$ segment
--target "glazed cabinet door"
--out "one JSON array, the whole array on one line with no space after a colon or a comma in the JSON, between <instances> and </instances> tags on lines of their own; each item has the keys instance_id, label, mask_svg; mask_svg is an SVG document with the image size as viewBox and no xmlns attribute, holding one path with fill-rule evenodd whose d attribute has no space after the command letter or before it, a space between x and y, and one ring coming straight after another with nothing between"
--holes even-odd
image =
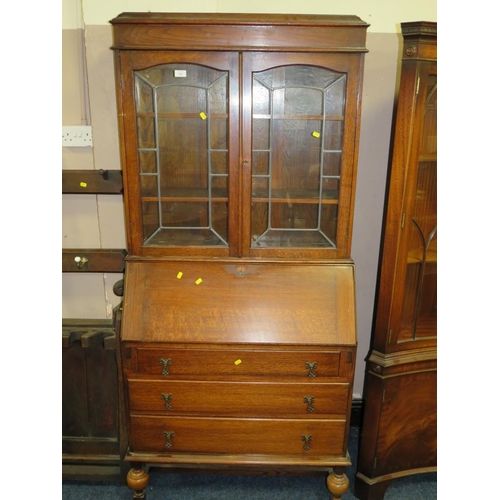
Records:
<instances>
[{"instance_id":1,"label":"glazed cabinet door","mask_svg":"<svg viewBox=\"0 0 500 500\"><path fill-rule=\"evenodd\" d=\"M435 343L437 332L437 72L435 63L419 62L415 76L416 96L413 137L409 144L407 169L404 176L405 187L403 197L399 239L392 296L392 305L389 326L390 331L389 344L396 349L404 348L408 343L417 341L423 344Z\"/></svg>"},{"instance_id":2,"label":"glazed cabinet door","mask_svg":"<svg viewBox=\"0 0 500 500\"><path fill-rule=\"evenodd\" d=\"M122 147L122 162L126 167L125 183L130 254L138 256L193 255L228 257L349 258L355 184L355 171L359 125L362 59L358 54L329 54L262 52L187 52L122 51L117 56Z\"/></svg>"},{"instance_id":3,"label":"glazed cabinet door","mask_svg":"<svg viewBox=\"0 0 500 500\"><path fill-rule=\"evenodd\" d=\"M354 170L357 133L358 96L360 91L360 58L346 54L318 54L262 53L256 52L243 54L243 132L242 163L244 184L243 195L243 252L253 257L313 257L338 258L349 256L350 234L355 174Z\"/></svg>"},{"instance_id":4,"label":"glazed cabinet door","mask_svg":"<svg viewBox=\"0 0 500 500\"><path fill-rule=\"evenodd\" d=\"M119 72L117 79L121 86L120 116L121 120L123 163L126 167L125 186L128 193L126 206L130 253L136 255L185 255L201 253L214 256L236 255L238 246L238 236L236 220L238 197L237 175L238 141L238 58L236 54L227 52L212 53L127 51L117 55Z\"/></svg>"}]
</instances>

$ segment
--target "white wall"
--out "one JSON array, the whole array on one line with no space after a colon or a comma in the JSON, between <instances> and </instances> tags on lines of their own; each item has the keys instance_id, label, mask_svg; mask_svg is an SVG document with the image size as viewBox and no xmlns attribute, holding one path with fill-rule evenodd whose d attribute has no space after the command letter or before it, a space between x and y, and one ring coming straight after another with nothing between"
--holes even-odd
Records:
<instances>
[{"instance_id":1,"label":"white wall","mask_svg":"<svg viewBox=\"0 0 500 500\"><path fill-rule=\"evenodd\" d=\"M400 0L351 0L347 2L343 0L318 0L314 2L306 2L302 0L254 0L250 2L246 0L186 0L182 2L174 0L63 0L63 29L74 29L80 27L81 18L78 12L80 3L83 3L83 13L84 23L90 25L104 25L118 14L122 12L146 11L159 12L219 12L252 13L343 14L352 14L357 15L370 24L369 33L393 33L400 32L400 22L424 20L437 22L437 0L421 0L417 2L404 2Z\"/></svg>"}]
</instances>

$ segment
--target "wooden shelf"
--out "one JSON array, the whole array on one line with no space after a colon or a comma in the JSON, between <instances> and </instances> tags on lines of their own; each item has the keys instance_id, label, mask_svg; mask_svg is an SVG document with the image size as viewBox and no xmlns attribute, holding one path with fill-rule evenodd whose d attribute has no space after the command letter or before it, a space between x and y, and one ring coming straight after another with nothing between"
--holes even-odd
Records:
<instances>
[{"instance_id":1,"label":"wooden shelf","mask_svg":"<svg viewBox=\"0 0 500 500\"><path fill-rule=\"evenodd\" d=\"M121 170L104 170L62 170L62 194L123 194L123 182Z\"/></svg>"},{"instance_id":2,"label":"wooden shelf","mask_svg":"<svg viewBox=\"0 0 500 500\"><path fill-rule=\"evenodd\" d=\"M343 121L344 117L339 115L337 116L310 115L281 115L259 114L253 114L252 118L257 120L264 119L287 120L311 120L320 121L324 119L327 121ZM182 119L187 118L191 119L194 118L201 119L199 113L161 113L147 112L145 113L137 113L137 118L152 118L156 116L160 119ZM214 113L209 116L210 118L221 119L227 119L229 115L227 114Z\"/></svg>"},{"instance_id":3,"label":"wooden shelf","mask_svg":"<svg viewBox=\"0 0 500 500\"><path fill-rule=\"evenodd\" d=\"M182 188L178 189L163 190L165 196L158 197L152 194L140 197L142 202L173 202L185 202L190 203L205 202L209 202L208 190L202 188L198 189ZM273 190L271 194L271 203L277 203L304 204L318 204L319 200L316 190L302 190L298 189L285 192L282 190ZM320 203L327 205L334 205L338 204L338 191L327 190ZM212 202L228 202L227 194L223 193L219 188L212 190ZM267 191L253 193L252 203L268 203L269 199Z\"/></svg>"},{"instance_id":4,"label":"wooden shelf","mask_svg":"<svg viewBox=\"0 0 500 500\"><path fill-rule=\"evenodd\" d=\"M314 120L319 121L323 120L323 116L324 115L281 115L259 114L253 114L252 117L254 119L265 119L286 120ZM325 116L324 119L327 121L343 121L345 117L341 116Z\"/></svg>"},{"instance_id":5,"label":"wooden shelf","mask_svg":"<svg viewBox=\"0 0 500 500\"><path fill-rule=\"evenodd\" d=\"M437 162L437 154L424 154L419 156L419 162Z\"/></svg>"},{"instance_id":6,"label":"wooden shelf","mask_svg":"<svg viewBox=\"0 0 500 500\"><path fill-rule=\"evenodd\" d=\"M157 117L160 119L173 119L196 118L202 120L199 113L161 113L147 112L145 113L137 113L137 118L150 118ZM227 114L213 113L206 117L208 118L223 119L227 119L229 115Z\"/></svg>"},{"instance_id":7,"label":"wooden shelf","mask_svg":"<svg viewBox=\"0 0 500 500\"><path fill-rule=\"evenodd\" d=\"M123 249L63 249L62 254L62 272L98 272L123 273L125 269L125 258L128 252ZM81 260L78 262L74 261L78 256Z\"/></svg>"},{"instance_id":8,"label":"wooden shelf","mask_svg":"<svg viewBox=\"0 0 500 500\"><path fill-rule=\"evenodd\" d=\"M296 189L298 190L272 190L271 197L271 203L277 203L304 204L318 204L319 200L317 190ZM338 204L338 190L330 190L324 191L324 195L321 201L322 204ZM254 193L253 192L252 202L257 203L269 203L268 191L259 191Z\"/></svg>"},{"instance_id":9,"label":"wooden shelf","mask_svg":"<svg viewBox=\"0 0 500 500\"><path fill-rule=\"evenodd\" d=\"M417 322L416 335L416 339L427 338L435 338L437 330L437 313L434 309L434 311L430 312L419 317ZM398 335L399 343L405 342L412 341L412 327L411 325L400 331Z\"/></svg>"},{"instance_id":10,"label":"wooden shelf","mask_svg":"<svg viewBox=\"0 0 500 500\"><path fill-rule=\"evenodd\" d=\"M437 263L437 241L435 238L430 244L427 253L426 263ZM408 264L413 264L422 262L423 247L419 247L409 252L408 257Z\"/></svg>"}]
</instances>

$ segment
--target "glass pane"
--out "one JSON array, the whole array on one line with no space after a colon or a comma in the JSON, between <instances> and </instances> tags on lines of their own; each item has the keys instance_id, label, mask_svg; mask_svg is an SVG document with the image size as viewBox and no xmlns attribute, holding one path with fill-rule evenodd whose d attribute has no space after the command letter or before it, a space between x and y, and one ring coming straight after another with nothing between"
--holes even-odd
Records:
<instances>
[{"instance_id":1,"label":"glass pane","mask_svg":"<svg viewBox=\"0 0 500 500\"><path fill-rule=\"evenodd\" d=\"M142 213L144 240L150 237L160 228L158 205L155 200L156 200L158 195L157 176L141 176L141 190L144 194L142 204Z\"/></svg>"},{"instance_id":2,"label":"glass pane","mask_svg":"<svg viewBox=\"0 0 500 500\"><path fill-rule=\"evenodd\" d=\"M156 219L156 230L144 227L145 245L161 246L180 245L227 245L228 221L227 203L228 145L228 73L192 64L167 64L136 72L136 109L138 129L138 149L141 178L141 193L143 201L147 198L148 222L152 215L151 205L155 205ZM142 219L146 225L146 214Z\"/></svg>"},{"instance_id":3,"label":"glass pane","mask_svg":"<svg viewBox=\"0 0 500 500\"><path fill-rule=\"evenodd\" d=\"M252 225L252 247L323 247L336 248L337 217L326 218L333 210L324 206L336 202L338 195L342 153L343 118L345 102L345 75L327 69L305 65L292 65L254 73L253 80L252 168L253 182Z\"/></svg>"},{"instance_id":4,"label":"glass pane","mask_svg":"<svg viewBox=\"0 0 500 500\"><path fill-rule=\"evenodd\" d=\"M341 151L342 147L343 131L343 121L326 121L325 128L324 149L328 151Z\"/></svg>"},{"instance_id":5,"label":"glass pane","mask_svg":"<svg viewBox=\"0 0 500 500\"><path fill-rule=\"evenodd\" d=\"M156 156L156 151L139 151L139 155L140 173L157 173Z\"/></svg>"},{"instance_id":6,"label":"glass pane","mask_svg":"<svg viewBox=\"0 0 500 500\"><path fill-rule=\"evenodd\" d=\"M303 115L305 116L310 115L322 115L322 107L323 101L322 91L305 87L294 87L290 88L282 89L274 91L274 105L275 109L283 108L283 114L288 116Z\"/></svg>"},{"instance_id":7,"label":"glass pane","mask_svg":"<svg viewBox=\"0 0 500 500\"><path fill-rule=\"evenodd\" d=\"M205 126L197 118L176 118L162 120L160 126L159 150L161 183L162 189L183 188L206 188L208 180L208 146Z\"/></svg>"},{"instance_id":8,"label":"glass pane","mask_svg":"<svg viewBox=\"0 0 500 500\"><path fill-rule=\"evenodd\" d=\"M252 96L253 102L253 111L254 115L261 114L268 115L270 112L270 102L269 88L262 84L258 81L254 81L253 92Z\"/></svg>"},{"instance_id":9,"label":"glass pane","mask_svg":"<svg viewBox=\"0 0 500 500\"><path fill-rule=\"evenodd\" d=\"M269 151L270 145L270 123L269 119L253 119L252 136L252 149L255 151L263 150L264 151Z\"/></svg>"},{"instance_id":10,"label":"glass pane","mask_svg":"<svg viewBox=\"0 0 500 500\"><path fill-rule=\"evenodd\" d=\"M326 91L326 116L332 118L339 119L343 118L344 114L345 102L345 89L346 79L343 77L336 80Z\"/></svg>"},{"instance_id":11,"label":"glass pane","mask_svg":"<svg viewBox=\"0 0 500 500\"><path fill-rule=\"evenodd\" d=\"M172 201L162 203L162 222L164 226L171 227L183 227L187 228L206 227L208 226L208 201L203 201L195 202L191 201L187 202L181 201Z\"/></svg>"},{"instance_id":12,"label":"glass pane","mask_svg":"<svg viewBox=\"0 0 500 500\"><path fill-rule=\"evenodd\" d=\"M436 335L437 295L437 140L437 90L436 75L429 77L422 141L421 140L415 199L410 224L409 249L408 253L400 333L398 337L399 341Z\"/></svg>"},{"instance_id":13,"label":"glass pane","mask_svg":"<svg viewBox=\"0 0 500 500\"><path fill-rule=\"evenodd\" d=\"M338 204L328 204L324 203L322 206L321 217L321 229L323 233L324 237L331 241L335 239L335 232L337 227L338 211Z\"/></svg>"},{"instance_id":14,"label":"glass pane","mask_svg":"<svg viewBox=\"0 0 500 500\"><path fill-rule=\"evenodd\" d=\"M252 170L254 175L257 176L265 175L265 176L269 175L269 153L265 151L264 152L260 151L254 151L252 155Z\"/></svg>"},{"instance_id":15,"label":"glass pane","mask_svg":"<svg viewBox=\"0 0 500 500\"><path fill-rule=\"evenodd\" d=\"M228 174L228 156L226 151L211 152L211 174Z\"/></svg>"},{"instance_id":16,"label":"glass pane","mask_svg":"<svg viewBox=\"0 0 500 500\"><path fill-rule=\"evenodd\" d=\"M325 152L323 157L324 167L324 176L340 176L341 158L341 153L333 152Z\"/></svg>"},{"instance_id":17,"label":"glass pane","mask_svg":"<svg viewBox=\"0 0 500 500\"><path fill-rule=\"evenodd\" d=\"M142 215L143 223L144 239L147 239L153 236L159 229L159 220L158 207L156 203L142 202Z\"/></svg>"},{"instance_id":18,"label":"glass pane","mask_svg":"<svg viewBox=\"0 0 500 500\"><path fill-rule=\"evenodd\" d=\"M212 201L211 214L212 220L208 222L212 229L220 239L222 243L227 243L228 239L228 227L227 223L228 215L228 195L227 176L213 177L212 184Z\"/></svg>"},{"instance_id":19,"label":"glass pane","mask_svg":"<svg viewBox=\"0 0 500 500\"><path fill-rule=\"evenodd\" d=\"M322 198L325 203L329 201L334 201L338 200L339 182L338 178L324 178L322 186Z\"/></svg>"},{"instance_id":20,"label":"glass pane","mask_svg":"<svg viewBox=\"0 0 500 500\"><path fill-rule=\"evenodd\" d=\"M155 148L155 122L153 116L138 116L137 121L138 148Z\"/></svg>"}]
</instances>

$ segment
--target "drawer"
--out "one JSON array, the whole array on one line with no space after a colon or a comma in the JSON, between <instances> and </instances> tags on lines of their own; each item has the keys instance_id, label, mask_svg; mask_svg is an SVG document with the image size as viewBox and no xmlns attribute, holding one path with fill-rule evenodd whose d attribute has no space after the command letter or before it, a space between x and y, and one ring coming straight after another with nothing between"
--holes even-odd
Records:
<instances>
[{"instance_id":1,"label":"drawer","mask_svg":"<svg viewBox=\"0 0 500 500\"><path fill-rule=\"evenodd\" d=\"M204 418L188 417L183 418L144 416L132 415L131 420L131 440L130 444L132 452L183 453L222 453L237 454L298 455L314 456L339 455L344 453L344 440L346 429L346 420L321 420L293 419L285 420L255 419Z\"/></svg>"},{"instance_id":2,"label":"drawer","mask_svg":"<svg viewBox=\"0 0 500 500\"><path fill-rule=\"evenodd\" d=\"M138 372L157 375L174 379L209 380L248 380L278 378L295 379L306 382L327 380L339 376L340 351L276 351L254 350L167 349L159 349L137 348L137 364Z\"/></svg>"},{"instance_id":3,"label":"drawer","mask_svg":"<svg viewBox=\"0 0 500 500\"><path fill-rule=\"evenodd\" d=\"M345 418L348 402L349 384L301 384L250 382L217 382L145 380L128 379L130 408L131 412L162 412L170 415L256 417L284 417L289 416L302 418L333 417Z\"/></svg>"}]
</instances>

